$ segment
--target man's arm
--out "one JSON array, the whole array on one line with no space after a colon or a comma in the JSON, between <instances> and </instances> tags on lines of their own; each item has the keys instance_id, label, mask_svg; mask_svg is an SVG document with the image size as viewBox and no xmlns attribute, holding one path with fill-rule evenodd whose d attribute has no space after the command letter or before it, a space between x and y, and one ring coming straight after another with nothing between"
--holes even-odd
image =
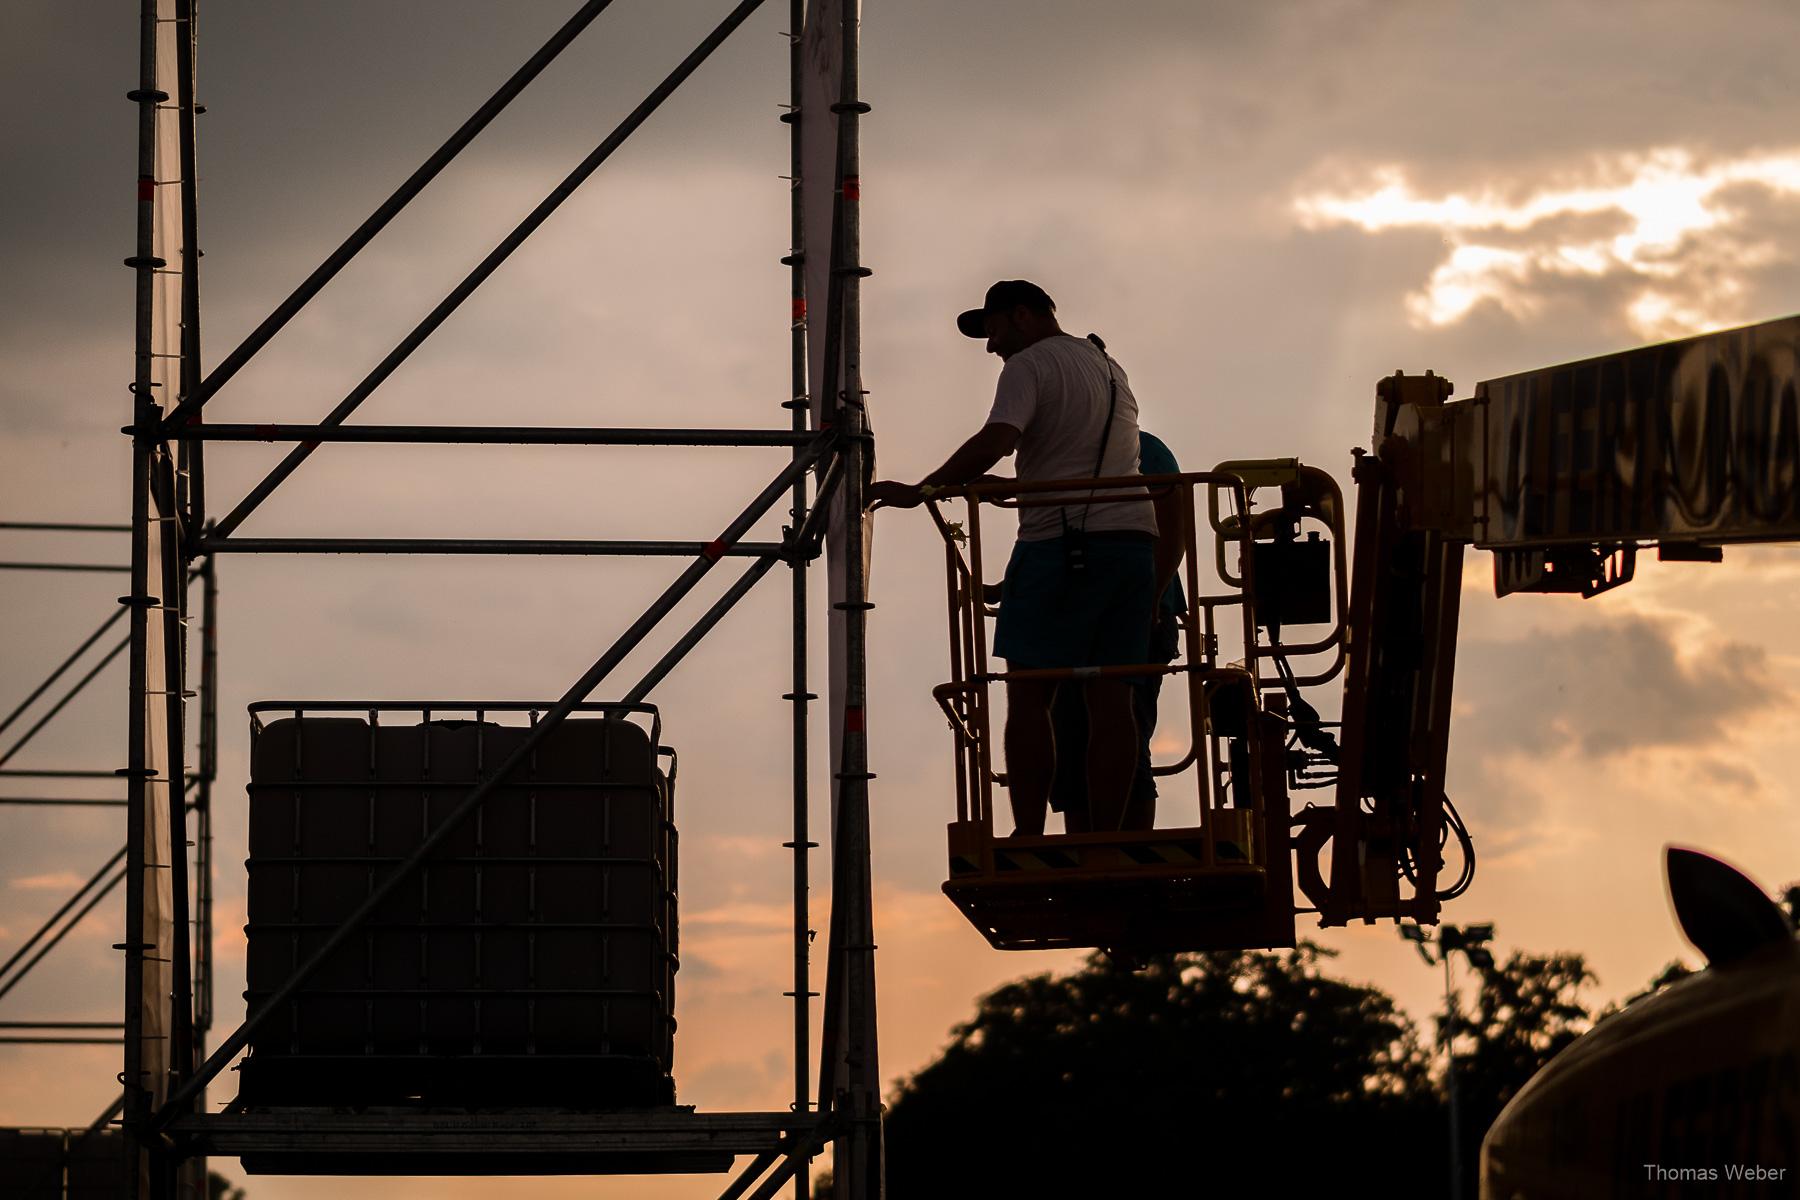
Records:
<instances>
[{"instance_id":1,"label":"man's arm","mask_svg":"<svg viewBox=\"0 0 1800 1200\"><path fill-rule=\"evenodd\" d=\"M1175 577L1186 550L1187 526L1190 514L1178 491L1171 486L1154 499L1154 508L1158 531L1154 552L1156 586L1153 594L1158 598L1162 597Z\"/></svg>"},{"instance_id":2,"label":"man's arm","mask_svg":"<svg viewBox=\"0 0 1800 1200\"><path fill-rule=\"evenodd\" d=\"M1191 511L1178 490L1170 488L1154 498L1153 504L1158 533L1154 554L1155 594L1160 600L1175 578L1185 552ZM1180 466L1166 445L1152 434L1140 432L1140 473L1149 476L1180 474Z\"/></svg>"},{"instance_id":3,"label":"man's arm","mask_svg":"<svg viewBox=\"0 0 1800 1200\"><path fill-rule=\"evenodd\" d=\"M985 426L967 440L939 467L918 484L908 484L892 480L873 483L865 492L867 506L879 504L899 508L916 507L924 498L922 488L961 485L975 480L1015 450L1021 437L1021 430L1009 424L993 423Z\"/></svg>"}]
</instances>

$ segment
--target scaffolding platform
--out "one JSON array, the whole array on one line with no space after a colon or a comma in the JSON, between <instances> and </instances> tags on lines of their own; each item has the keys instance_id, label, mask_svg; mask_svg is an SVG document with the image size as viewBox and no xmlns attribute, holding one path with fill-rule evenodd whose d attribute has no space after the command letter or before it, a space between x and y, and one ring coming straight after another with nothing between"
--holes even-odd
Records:
<instances>
[{"instance_id":1,"label":"scaffolding platform","mask_svg":"<svg viewBox=\"0 0 1800 1200\"><path fill-rule=\"evenodd\" d=\"M997 950L1024 950L1093 947L1145 953L1286 947L1295 944L1284 809L1279 805L1266 813L1228 809L1213 813L1211 826L1134 832L991 837L980 822L959 822L949 825L950 875L942 890Z\"/></svg>"},{"instance_id":2,"label":"scaffolding platform","mask_svg":"<svg viewBox=\"0 0 1800 1200\"><path fill-rule=\"evenodd\" d=\"M818 1115L789 1112L699 1113L689 1106L599 1113L520 1110L489 1112L385 1112L381 1110L293 1109L186 1116L175 1121L170 1129L190 1154L237 1157L249 1174L337 1176L362 1175L501 1175L719 1173L729 1170L735 1156L770 1153L812 1136Z\"/></svg>"}]
</instances>

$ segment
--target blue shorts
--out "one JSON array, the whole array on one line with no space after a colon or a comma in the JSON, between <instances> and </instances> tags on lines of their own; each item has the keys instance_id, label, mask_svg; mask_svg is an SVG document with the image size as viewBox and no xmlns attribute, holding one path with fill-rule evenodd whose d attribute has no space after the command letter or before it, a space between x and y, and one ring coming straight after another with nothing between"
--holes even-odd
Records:
<instances>
[{"instance_id":1,"label":"blue shorts","mask_svg":"<svg viewBox=\"0 0 1800 1200\"><path fill-rule=\"evenodd\" d=\"M1154 543L1148 535L1107 532L1086 533L1086 567L1078 571L1070 570L1062 537L1016 543L1005 574L993 652L1015 670L1144 664L1150 660L1150 640L1155 598Z\"/></svg>"}]
</instances>

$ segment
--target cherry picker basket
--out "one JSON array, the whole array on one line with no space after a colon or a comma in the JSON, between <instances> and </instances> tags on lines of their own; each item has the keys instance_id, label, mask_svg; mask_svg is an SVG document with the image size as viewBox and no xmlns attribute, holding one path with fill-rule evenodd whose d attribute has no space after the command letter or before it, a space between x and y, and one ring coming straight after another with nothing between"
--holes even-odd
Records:
<instances>
[{"instance_id":1,"label":"cherry picker basket","mask_svg":"<svg viewBox=\"0 0 1800 1200\"><path fill-rule=\"evenodd\" d=\"M986 483L938 492L929 507L945 543L952 678L933 691L955 738L957 814L949 829L949 874L943 890L991 944L1000 949L1099 947L1143 952L1289 946L1294 942L1284 697L1267 695L1258 671L1255 571L1270 558L1259 551L1244 471L1224 471L1075 481ZM982 572L982 504L1017 509L1065 503L1071 494L1092 495L1094 504L1158 500L1161 511L1179 513L1184 554L1187 607L1180 620L1186 652L1174 663L1067 670L995 671L989 664L986 621L990 615ZM1198 801L1194 822L1175 828L1015 836L996 834L992 787L1008 781L994 766L990 684L1031 679L1063 685L1098 677L1132 679L1155 675L1183 686L1187 699L1189 748L1180 760L1153 768L1158 778L1193 772ZM1225 591L1208 594L1200 587L1195 488L1206 487ZM1228 625L1246 649L1241 662L1222 662L1219 641ZM968 501L966 526L946 521L940 501L958 496ZM1221 520L1218 495L1231 496L1236 514ZM1241 550L1235 573L1224 561L1229 543ZM1288 462L1288 476L1303 469Z\"/></svg>"}]
</instances>

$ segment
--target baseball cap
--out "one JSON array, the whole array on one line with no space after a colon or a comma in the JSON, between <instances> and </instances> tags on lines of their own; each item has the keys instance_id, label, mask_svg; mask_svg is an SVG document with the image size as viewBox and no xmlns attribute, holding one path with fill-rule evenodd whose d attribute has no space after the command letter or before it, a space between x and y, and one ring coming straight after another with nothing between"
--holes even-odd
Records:
<instances>
[{"instance_id":1,"label":"baseball cap","mask_svg":"<svg viewBox=\"0 0 1800 1200\"><path fill-rule=\"evenodd\" d=\"M957 323L958 331L971 338L986 338L984 319L986 312L1007 311L1020 304L1034 310L1054 312L1056 304L1040 286L1024 280L1001 280L988 287L982 307L958 314Z\"/></svg>"}]
</instances>

